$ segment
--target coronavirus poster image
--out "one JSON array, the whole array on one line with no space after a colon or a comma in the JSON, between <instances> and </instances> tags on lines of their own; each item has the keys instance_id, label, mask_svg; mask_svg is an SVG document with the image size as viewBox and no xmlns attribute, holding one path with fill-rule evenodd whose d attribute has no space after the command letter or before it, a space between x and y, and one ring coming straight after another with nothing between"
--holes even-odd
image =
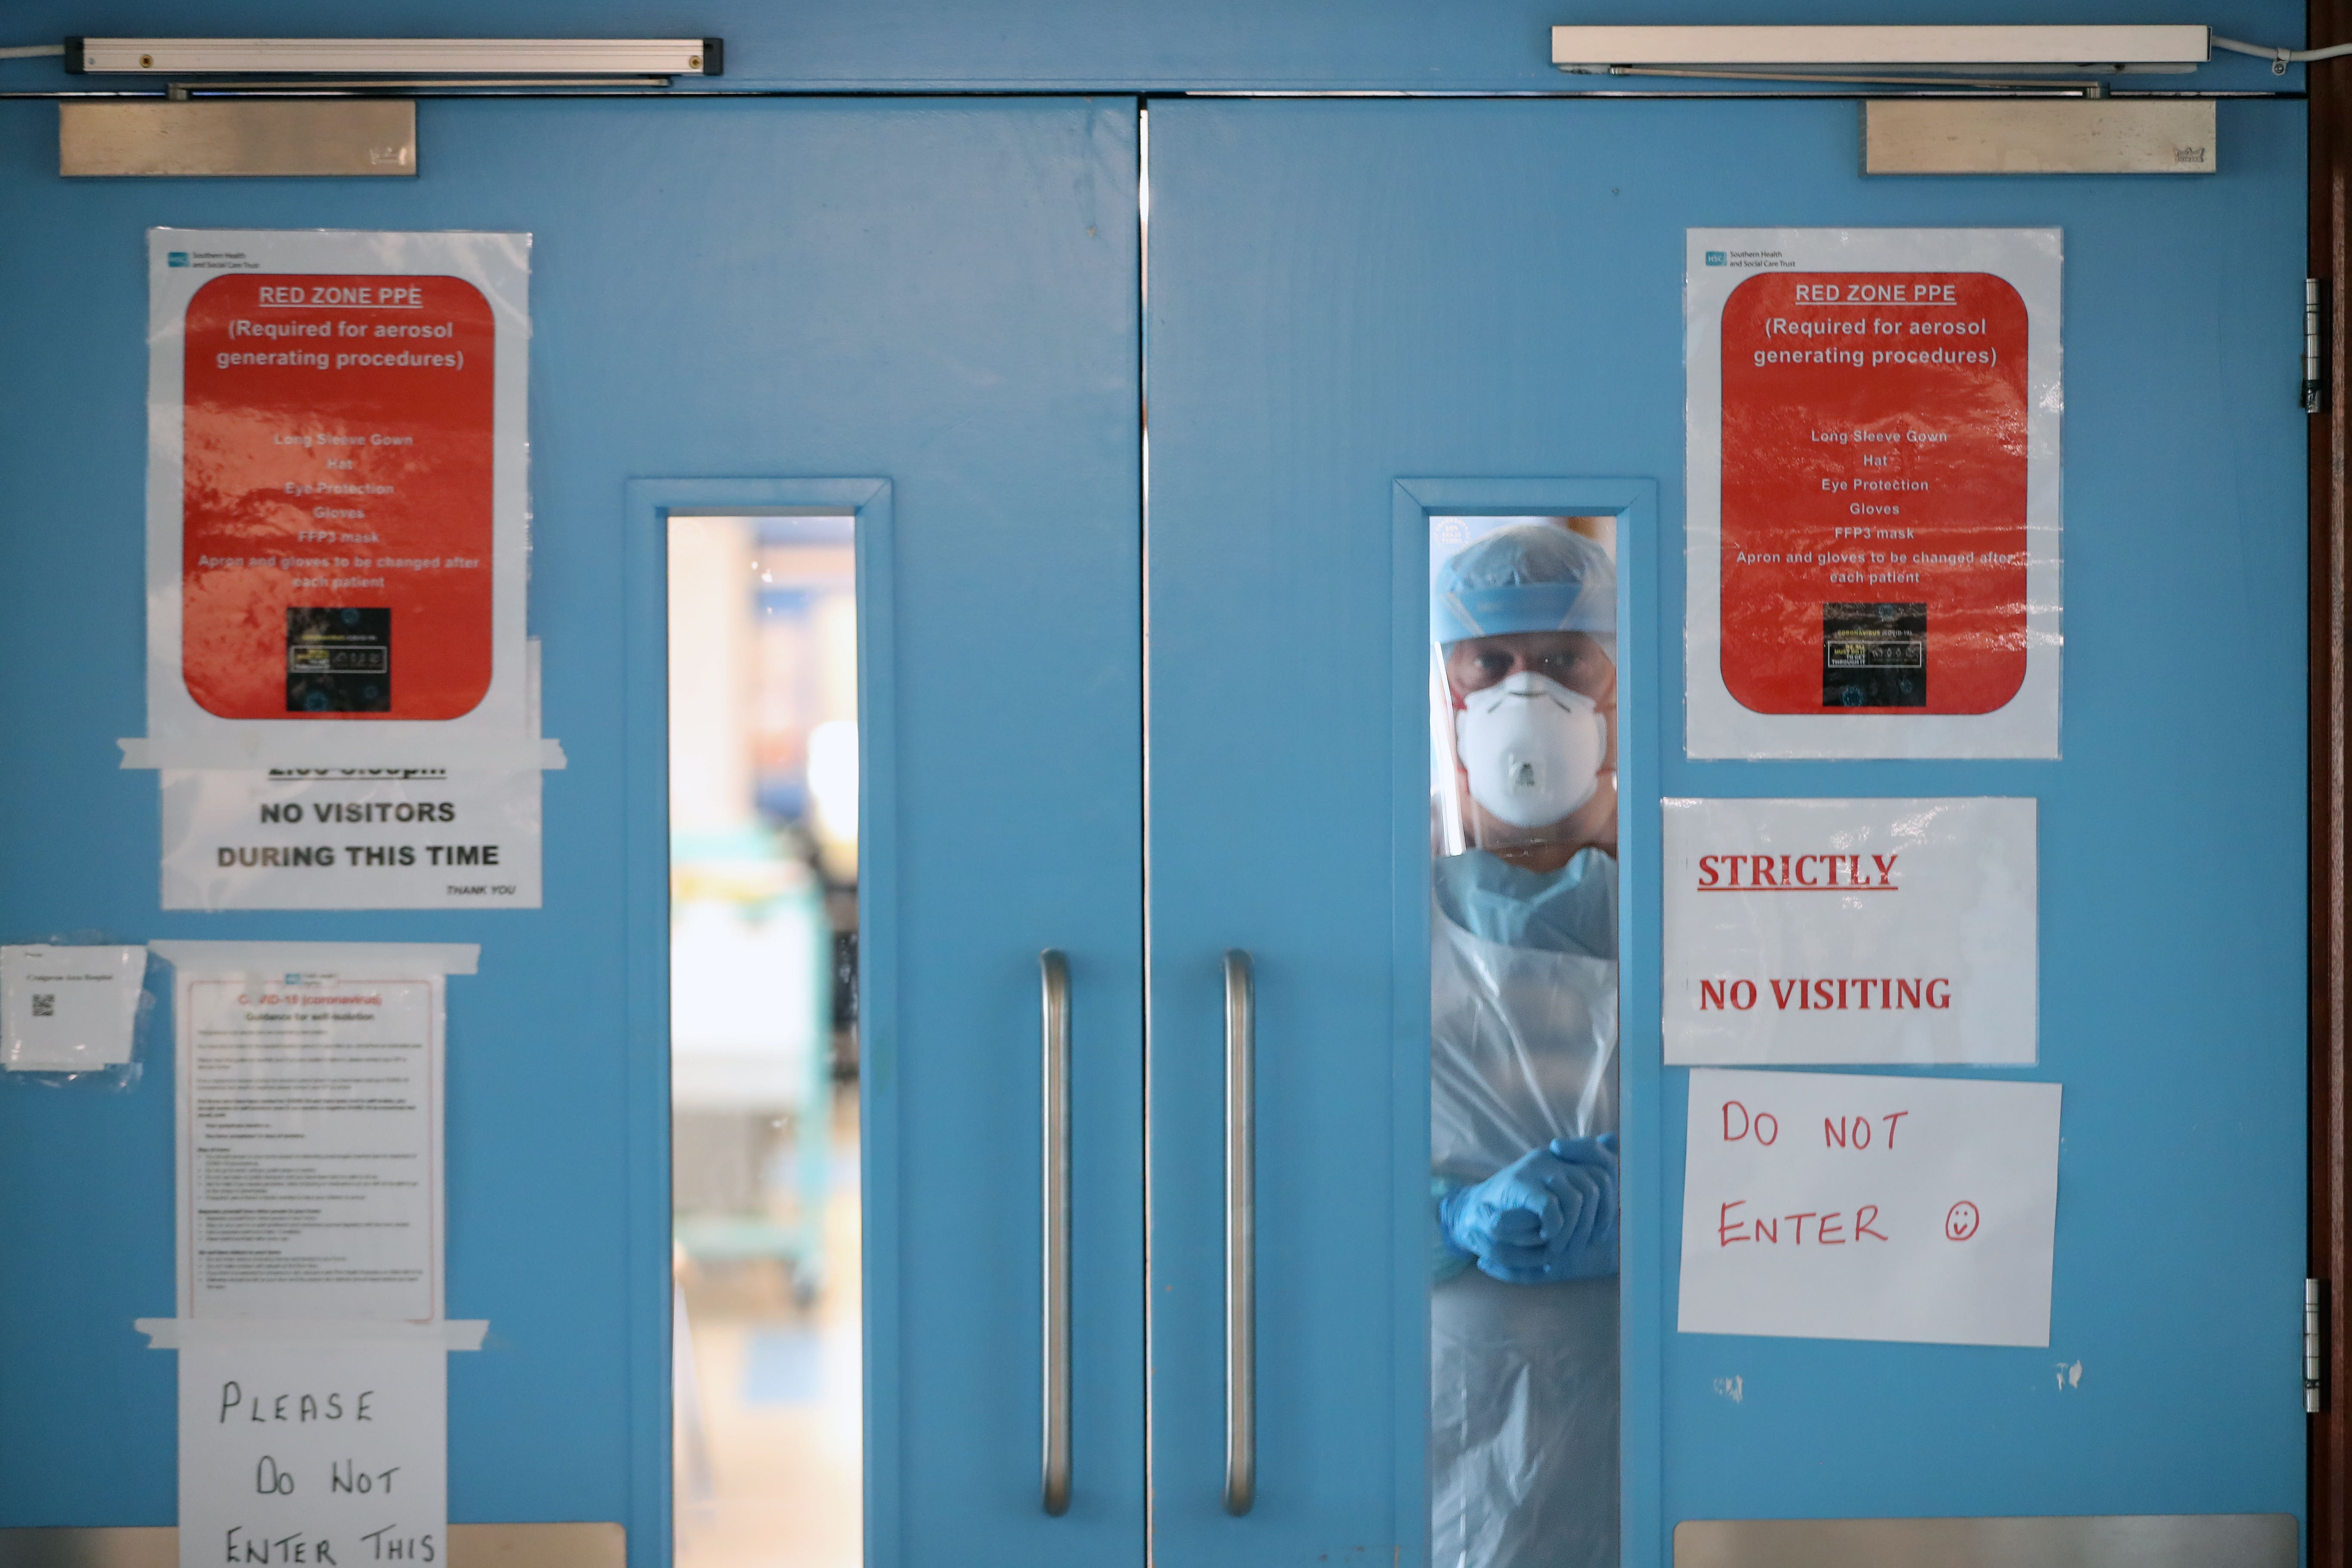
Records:
<instances>
[{"instance_id":1,"label":"coronavirus poster image","mask_svg":"<svg viewBox=\"0 0 2352 1568\"><path fill-rule=\"evenodd\" d=\"M384 766L462 756L474 767L536 767L541 760L526 689L528 235L514 234L153 230L149 233L148 735L125 746L129 765L208 768Z\"/></svg>"},{"instance_id":2,"label":"coronavirus poster image","mask_svg":"<svg viewBox=\"0 0 2352 1568\"><path fill-rule=\"evenodd\" d=\"M2060 751L2061 235L2055 229L1694 229L1687 232L1687 752L1696 758L2056 757Z\"/></svg>"}]
</instances>

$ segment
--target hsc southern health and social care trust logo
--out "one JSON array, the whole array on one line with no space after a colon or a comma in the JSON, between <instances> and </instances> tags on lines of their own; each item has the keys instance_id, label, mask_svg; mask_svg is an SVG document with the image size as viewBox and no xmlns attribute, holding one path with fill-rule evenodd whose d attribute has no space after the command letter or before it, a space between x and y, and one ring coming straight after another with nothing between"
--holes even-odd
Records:
<instances>
[{"instance_id":1,"label":"hsc southern health and social care trust logo","mask_svg":"<svg viewBox=\"0 0 2352 1568\"><path fill-rule=\"evenodd\" d=\"M171 268L184 268L190 266L189 253L183 251L167 252L167 266Z\"/></svg>"},{"instance_id":2,"label":"hsc southern health and social care trust logo","mask_svg":"<svg viewBox=\"0 0 2352 1568\"><path fill-rule=\"evenodd\" d=\"M1711 250L1705 253L1705 265L1711 267L1727 266L1727 253L1719 250Z\"/></svg>"}]
</instances>

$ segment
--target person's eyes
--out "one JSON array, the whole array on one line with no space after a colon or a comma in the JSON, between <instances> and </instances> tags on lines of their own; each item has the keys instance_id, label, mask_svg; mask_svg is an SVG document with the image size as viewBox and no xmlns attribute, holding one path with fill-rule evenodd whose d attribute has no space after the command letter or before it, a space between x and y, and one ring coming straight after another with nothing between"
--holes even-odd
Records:
<instances>
[{"instance_id":1,"label":"person's eyes","mask_svg":"<svg viewBox=\"0 0 2352 1568\"><path fill-rule=\"evenodd\" d=\"M1490 652L1478 655L1475 660L1475 668L1481 676L1490 680L1498 679L1509 671L1513 662L1512 658L1507 654Z\"/></svg>"}]
</instances>

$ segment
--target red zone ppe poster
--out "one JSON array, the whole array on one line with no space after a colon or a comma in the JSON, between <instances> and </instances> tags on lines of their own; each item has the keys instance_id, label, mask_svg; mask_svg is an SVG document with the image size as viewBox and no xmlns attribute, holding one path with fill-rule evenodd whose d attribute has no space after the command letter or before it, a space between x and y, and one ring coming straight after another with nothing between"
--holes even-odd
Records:
<instances>
[{"instance_id":1,"label":"red zone ppe poster","mask_svg":"<svg viewBox=\"0 0 2352 1568\"><path fill-rule=\"evenodd\" d=\"M2026 310L2014 287L1983 273L1759 273L1734 289L1722 316L1722 673L1735 698L1759 713L1800 713L1838 708L1986 713L2014 697L2025 673Z\"/></svg>"},{"instance_id":2,"label":"red zone ppe poster","mask_svg":"<svg viewBox=\"0 0 2352 1568\"><path fill-rule=\"evenodd\" d=\"M229 274L197 289L185 314L183 680L205 711L231 719L450 720L473 710L491 683L495 318L478 288L452 277Z\"/></svg>"},{"instance_id":3,"label":"red zone ppe poster","mask_svg":"<svg viewBox=\"0 0 2352 1568\"><path fill-rule=\"evenodd\" d=\"M148 230L147 734L122 742L126 766L181 770L536 770L562 760L539 736L525 623L529 556L528 415L530 237L527 233L160 229Z\"/></svg>"},{"instance_id":4,"label":"red zone ppe poster","mask_svg":"<svg viewBox=\"0 0 2352 1568\"><path fill-rule=\"evenodd\" d=\"M2057 236L2047 231L1693 231L1690 288L1690 751L1703 756L2055 755L2057 735Z\"/></svg>"}]
</instances>

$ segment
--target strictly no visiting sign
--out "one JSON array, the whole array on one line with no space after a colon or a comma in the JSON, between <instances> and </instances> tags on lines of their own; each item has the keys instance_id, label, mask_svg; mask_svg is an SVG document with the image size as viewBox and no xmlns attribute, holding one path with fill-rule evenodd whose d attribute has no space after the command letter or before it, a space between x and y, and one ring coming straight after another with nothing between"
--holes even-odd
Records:
<instances>
[{"instance_id":1,"label":"strictly no visiting sign","mask_svg":"<svg viewBox=\"0 0 2352 1568\"><path fill-rule=\"evenodd\" d=\"M2036 801L1991 797L1948 799L1665 800L1664 1058L1668 1064L2033 1064L2037 1052Z\"/></svg>"}]
</instances>

